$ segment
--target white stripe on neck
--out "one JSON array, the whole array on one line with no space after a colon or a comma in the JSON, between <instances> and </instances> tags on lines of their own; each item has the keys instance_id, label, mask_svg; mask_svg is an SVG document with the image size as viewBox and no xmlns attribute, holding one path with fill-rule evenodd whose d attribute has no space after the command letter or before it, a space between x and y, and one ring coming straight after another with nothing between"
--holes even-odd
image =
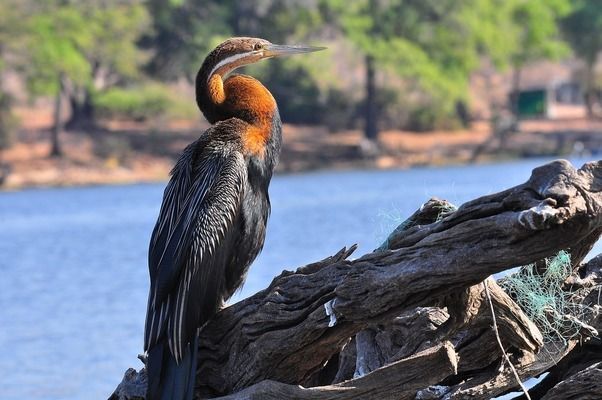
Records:
<instances>
[{"instance_id":1,"label":"white stripe on neck","mask_svg":"<svg viewBox=\"0 0 602 400\"><path fill-rule=\"evenodd\" d=\"M230 56L222 60L214 66L214 67L209 74L207 78L209 81L216 71L225 66L252 54L251 52L244 52L246 53L241 53Z\"/></svg>"}]
</instances>

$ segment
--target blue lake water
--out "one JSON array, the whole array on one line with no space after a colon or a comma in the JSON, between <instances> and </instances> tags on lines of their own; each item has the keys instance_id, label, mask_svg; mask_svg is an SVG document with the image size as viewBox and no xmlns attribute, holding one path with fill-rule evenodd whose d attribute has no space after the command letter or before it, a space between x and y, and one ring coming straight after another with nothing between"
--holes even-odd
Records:
<instances>
[{"instance_id":1,"label":"blue lake water","mask_svg":"<svg viewBox=\"0 0 602 400\"><path fill-rule=\"evenodd\" d=\"M141 351L148 283L146 256L149 237L158 212L164 184L30 190L0 194L0 399L103 399L108 397L128 367L142 367L136 356ZM456 204L518 184L528 179L532 168L545 160L529 160L517 162L464 167L424 168L399 171L369 171L325 172L278 176L274 178L270 190L273 209L263 252L251 268L247 282L237 298L245 297L263 288L283 269L291 269L333 254L343 246L359 243L356 257L378 246L390 230L432 196L444 198ZM572 160L579 167L586 160ZM598 245L593 254L602 251Z\"/></svg>"}]
</instances>

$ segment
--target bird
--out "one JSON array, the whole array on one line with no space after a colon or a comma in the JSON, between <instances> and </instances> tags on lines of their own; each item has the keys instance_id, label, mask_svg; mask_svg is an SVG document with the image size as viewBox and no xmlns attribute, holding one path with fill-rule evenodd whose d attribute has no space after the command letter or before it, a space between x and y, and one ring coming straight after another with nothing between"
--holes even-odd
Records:
<instances>
[{"instance_id":1,"label":"bird","mask_svg":"<svg viewBox=\"0 0 602 400\"><path fill-rule=\"evenodd\" d=\"M198 331L225 303L243 283L250 265L263 248L270 207L268 187L278 160L282 141L281 122L276 101L267 88L258 80L250 76L231 73L237 68L269 58L317 51L325 48L301 45L277 45L261 38L237 37L226 40L209 53L198 71L195 84L197 105L211 126L184 149L172 170L170 179L165 189L159 215L151 236L148 255L150 286L145 327L144 344L148 384L146 400L187 400L193 398L196 370Z\"/></svg>"}]
</instances>

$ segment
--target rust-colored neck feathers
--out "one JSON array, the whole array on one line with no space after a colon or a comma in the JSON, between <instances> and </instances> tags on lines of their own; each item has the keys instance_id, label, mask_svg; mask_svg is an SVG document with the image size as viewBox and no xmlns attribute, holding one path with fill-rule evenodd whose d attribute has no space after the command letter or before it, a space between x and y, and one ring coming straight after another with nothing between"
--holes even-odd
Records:
<instances>
[{"instance_id":1,"label":"rust-colored neck feathers","mask_svg":"<svg viewBox=\"0 0 602 400\"><path fill-rule=\"evenodd\" d=\"M223 77L232 69L221 67L216 69L216 65L220 64L220 59L211 61L210 55L199 72L196 83L197 101L199 107L209 122L213 124L219 121L234 117L239 118L249 123L249 128L242 134L246 152L253 155L262 156L271 134L273 117L276 110L276 103L270 92L257 80L249 76L241 75L233 75L223 81Z\"/></svg>"}]
</instances>

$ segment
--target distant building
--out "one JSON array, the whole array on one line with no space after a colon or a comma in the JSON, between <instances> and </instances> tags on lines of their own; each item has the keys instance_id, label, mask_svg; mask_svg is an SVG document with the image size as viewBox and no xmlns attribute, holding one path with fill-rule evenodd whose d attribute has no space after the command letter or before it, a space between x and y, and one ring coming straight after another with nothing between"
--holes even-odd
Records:
<instances>
[{"instance_id":1,"label":"distant building","mask_svg":"<svg viewBox=\"0 0 602 400\"><path fill-rule=\"evenodd\" d=\"M561 62L542 61L527 65L520 70L518 97L518 111L520 116L524 118L547 118L551 119L568 118L581 118L587 116L581 79L583 64L577 60L568 60ZM509 109L513 98L513 71L509 70L503 73L499 73L490 65L485 64L481 70L474 74L471 80L472 111L476 118L489 118L491 115L490 104L500 109Z\"/></svg>"},{"instance_id":2,"label":"distant building","mask_svg":"<svg viewBox=\"0 0 602 400\"><path fill-rule=\"evenodd\" d=\"M519 89L517 94L510 91L507 100L512 101L514 95L518 95L517 106L519 116L524 118L541 117L549 118L582 117L586 114L583 98L583 94L580 82L575 78L580 67L579 63L571 61L563 63L540 62L529 65L521 69Z\"/></svg>"}]
</instances>

